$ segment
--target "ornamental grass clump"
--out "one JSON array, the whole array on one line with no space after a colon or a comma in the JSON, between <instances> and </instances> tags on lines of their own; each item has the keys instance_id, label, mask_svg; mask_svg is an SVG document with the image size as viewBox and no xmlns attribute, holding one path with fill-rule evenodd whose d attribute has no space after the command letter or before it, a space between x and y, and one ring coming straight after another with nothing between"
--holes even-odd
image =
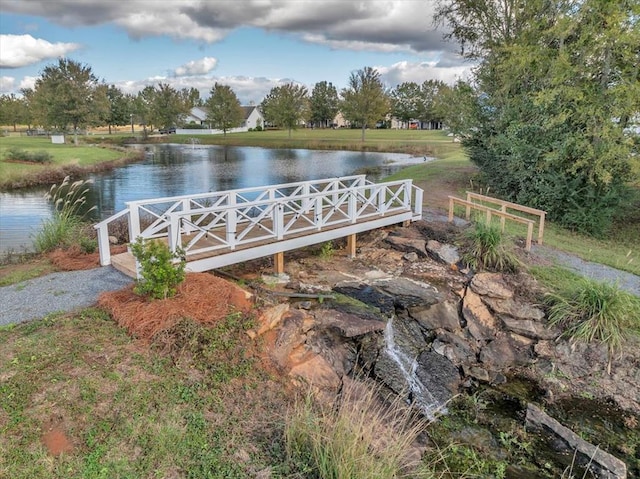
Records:
<instances>
[{"instance_id":1,"label":"ornamental grass clump","mask_svg":"<svg viewBox=\"0 0 640 479\"><path fill-rule=\"evenodd\" d=\"M287 416L285 428L285 442L289 459L305 477L329 479L379 479L416 477L420 465L415 458L409 458L408 453L418 436L426 429L427 423L424 419L417 419L413 411L398 398L385 402L379 398L380 388L366 387L355 381L345 382L339 402L335 407L316 405L310 395L297 401Z\"/></svg>"},{"instance_id":2,"label":"ornamental grass clump","mask_svg":"<svg viewBox=\"0 0 640 479\"><path fill-rule=\"evenodd\" d=\"M171 252L167 245L156 240L146 241L139 236L136 241L131 244L131 250L139 266L139 278L134 289L135 294L145 295L154 299L165 299L175 295L177 286L185 279L185 269L186 263L181 252Z\"/></svg>"},{"instance_id":3,"label":"ornamental grass clump","mask_svg":"<svg viewBox=\"0 0 640 479\"><path fill-rule=\"evenodd\" d=\"M475 222L475 227L467 233L467 238L470 243L469 251L464 256L464 261L472 268L476 270L482 270L487 269L497 271L507 271L514 272L518 270L520 263L508 246L500 227L484 221Z\"/></svg>"},{"instance_id":4,"label":"ornamental grass clump","mask_svg":"<svg viewBox=\"0 0 640 479\"><path fill-rule=\"evenodd\" d=\"M66 248L74 244L80 245L82 250L85 250L83 245L91 244L87 231L85 219L96 207L87 208L86 203L89 190L88 186L92 180L80 180L72 183L68 175L59 186L54 184L44 198L53 203L54 209L51 218L44 220L41 228L34 238L34 247L38 253L47 252L59 247Z\"/></svg>"},{"instance_id":5,"label":"ornamental grass clump","mask_svg":"<svg viewBox=\"0 0 640 479\"><path fill-rule=\"evenodd\" d=\"M613 356L619 351L625 342L633 336L640 336L640 298L620 289L617 285L585 278L581 278L573 284L555 293L551 293L546 296L546 303L550 306L549 317L550 324L558 326L564 330L563 335L574 341L597 342L607 345L608 355L607 371L610 375Z\"/></svg>"}]
</instances>

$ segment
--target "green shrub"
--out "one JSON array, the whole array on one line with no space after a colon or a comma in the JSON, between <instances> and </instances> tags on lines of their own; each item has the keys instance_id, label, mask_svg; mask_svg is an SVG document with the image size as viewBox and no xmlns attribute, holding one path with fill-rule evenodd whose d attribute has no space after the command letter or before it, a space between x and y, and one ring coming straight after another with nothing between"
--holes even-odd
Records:
<instances>
[{"instance_id":1,"label":"green shrub","mask_svg":"<svg viewBox=\"0 0 640 479\"><path fill-rule=\"evenodd\" d=\"M5 155L5 159L12 161L19 161L26 162L43 164L50 163L53 161L51 154L46 151L42 150L36 151L28 151L15 147L11 147L13 148L8 149Z\"/></svg>"},{"instance_id":2,"label":"green shrub","mask_svg":"<svg viewBox=\"0 0 640 479\"><path fill-rule=\"evenodd\" d=\"M607 347L609 356L607 367L608 374L611 370L611 364L613 356L631 336L640 334L640 298L622 290L616 285L580 277L578 281L555 293L551 293L546 296L546 303L550 306L549 315L550 324L559 326L564 330L563 335L573 340L604 343Z\"/></svg>"},{"instance_id":3,"label":"green shrub","mask_svg":"<svg viewBox=\"0 0 640 479\"><path fill-rule=\"evenodd\" d=\"M92 181L82 180L71 183L70 178L67 176L60 185L53 185L44 197L55 205L52 217L44 221L40 230L34 237L34 246L37 252L47 252L59 247L68 247L86 237L82 230L84 226L84 219L95 207L86 209L86 196L89 190L87 186Z\"/></svg>"},{"instance_id":4,"label":"green shrub","mask_svg":"<svg viewBox=\"0 0 640 479\"><path fill-rule=\"evenodd\" d=\"M328 479L380 479L412 477L418 464L407 460L407 453L418 436L426 427L425 420L416 420L408 406L398 399L389 403L379 400L379 389L359 386L357 382L351 381L344 385L339 404L334 408L315 405L310 396L296 402L286 419L285 432L286 449L289 459L305 477Z\"/></svg>"},{"instance_id":5,"label":"green shrub","mask_svg":"<svg viewBox=\"0 0 640 479\"><path fill-rule=\"evenodd\" d=\"M509 271L516 272L520 266L520 263L513 253L509 250L500 227L483 221L475 222L474 228L466 235L470 243L469 251L464 256L464 261L471 267L476 270L488 269L498 271Z\"/></svg>"},{"instance_id":6,"label":"green shrub","mask_svg":"<svg viewBox=\"0 0 640 479\"><path fill-rule=\"evenodd\" d=\"M134 289L136 294L148 296L155 299L165 299L175 294L177 285L184 281L186 262L180 253L172 253L166 244L156 240L146 241L139 236L136 241L131 244L131 250L140 267L140 276Z\"/></svg>"}]
</instances>

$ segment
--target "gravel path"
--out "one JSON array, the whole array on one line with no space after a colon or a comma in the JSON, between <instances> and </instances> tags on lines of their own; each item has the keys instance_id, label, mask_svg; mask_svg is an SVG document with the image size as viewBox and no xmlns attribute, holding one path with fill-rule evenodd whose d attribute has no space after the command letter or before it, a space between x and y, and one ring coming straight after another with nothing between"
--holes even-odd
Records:
<instances>
[{"instance_id":1,"label":"gravel path","mask_svg":"<svg viewBox=\"0 0 640 479\"><path fill-rule=\"evenodd\" d=\"M620 288L640 297L640 277L631 273L618 270L608 266L583 260L573 255L544 246L532 245L532 254L544 259L552 261L573 271L586 277L601 281L617 284Z\"/></svg>"},{"instance_id":2,"label":"gravel path","mask_svg":"<svg viewBox=\"0 0 640 479\"><path fill-rule=\"evenodd\" d=\"M4 325L26 321L43 317L54 312L66 312L91 306L95 304L100 293L107 291L117 290L133 282L132 279L111 267L101 267L90 270L55 273L0 288L0 325Z\"/></svg>"}]
</instances>

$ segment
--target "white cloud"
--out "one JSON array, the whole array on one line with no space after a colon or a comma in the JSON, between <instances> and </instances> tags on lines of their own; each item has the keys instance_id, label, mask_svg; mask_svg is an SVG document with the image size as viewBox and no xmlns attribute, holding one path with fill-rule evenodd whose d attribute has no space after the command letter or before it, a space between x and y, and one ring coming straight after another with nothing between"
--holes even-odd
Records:
<instances>
[{"instance_id":1,"label":"white cloud","mask_svg":"<svg viewBox=\"0 0 640 479\"><path fill-rule=\"evenodd\" d=\"M25 76L21 81L18 88L19 90L26 89L32 89L35 87L35 83L37 79L37 77L29 76Z\"/></svg>"},{"instance_id":2,"label":"white cloud","mask_svg":"<svg viewBox=\"0 0 640 479\"><path fill-rule=\"evenodd\" d=\"M375 67L384 82L392 88L404 82L414 82L420 84L427 80L440 80L446 83L451 84L460 79L466 79L470 73L471 65L451 67L441 67L437 61L415 63L413 62L402 61L388 66L379 66Z\"/></svg>"},{"instance_id":3,"label":"white cloud","mask_svg":"<svg viewBox=\"0 0 640 479\"><path fill-rule=\"evenodd\" d=\"M51 43L46 40L35 38L28 34L20 35L2 34L0 37L0 68L18 68L37 63L44 60L64 56L68 53L79 49L81 45L74 43Z\"/></svg>"},{"instance_id":4,"label":"white cloud","mask_svg":"<svg viewBox=\"0 0 640 479\"><path fill-rule=\"evenodd\" d=\"M15 78L14 77L6 76L1 76L0 79L0 93L8 93L13 91L15 82Z\"/></svg>"},{"instance_id":5,"label":"white cloud","mask_svg":"<svg viewBox=\"0 0 640 479\"><path fill-rule=\"evenodd\" d=\"M190 61L174 70L174 76L185 76L204 75L212 71L216 67L217 63L217 59L212 57L204 57L204 58L197 60Z\"/></svg>"},{"instance_id":6,"label":"white cloud","mask_svg":"<svg viewBox=\"0 0 640 479\"><path fill-rule=\"evenodd\" d=\"M306 41L343 49L382 51L401 51L423 52L433 50L451 50L454 46L442 42L441 34L432 24L435 2L422 0L326 0L322 1L282 0L209 1L191 0L175 0L163 3L160 9L152 0L129 0L125 2L79 2L75 0L30 0L3 0L3 9L8 12L41 16L59 24L71 26L83 26L112 23L119 26L134 38L166 35L178 39L191 39L208 43L219 41L235 29L246 26L296 35Z\"/></svg>"}]
</instances>

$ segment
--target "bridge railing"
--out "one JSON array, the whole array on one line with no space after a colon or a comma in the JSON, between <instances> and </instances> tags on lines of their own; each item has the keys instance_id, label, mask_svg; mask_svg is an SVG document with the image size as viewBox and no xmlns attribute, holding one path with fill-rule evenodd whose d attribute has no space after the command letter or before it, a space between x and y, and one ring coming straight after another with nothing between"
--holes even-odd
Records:
<instances>
[{"instance_id":1,"label":"bridge railing","mask_svg":"<svg viewBox=\"0 0 640 479\"><path fill-rule=\"evenodd\" d=\"M285 238L327 228L338 227L377 217L413 210L415 218L421 216L422 190L415 188L410 179L377 184L369 182L355 186L287 197L256 200L251 202L204 208L194 211L178 211L170 213L169 246L172 252L182 248L187 257L224 249L233 250L238 247L266 241L281 240Z\"/></svg>"},{"instance_id":2,"label":"bridge railing","mask_svg":"<svg viewBox=\"0 0 640 479\"><path fill-rule=\"evenodd\" d=\"M266 186L126 202L127 208L95 225L98 235L101 265L110 265L109 236L108 227L113 221L124 216L128 217L129 239L133 242L138 236L146 239L168 237L173 248L183 246L181 236L186 235L193 236L184 245L192 255L197 251L196 243L205 236L215 243L217 248L233 248L237 245L254 241L258 237L265 239L305 231L297 220L308 223L304 228L311 230L365 218L369 214L383 214L398 208L401 203L405 209L413 209L415 219L421 216L422 190L412 186L410 181L391 182L376 184L367 181L365 175L350 176ZM224 225L225 232L222 236L214 230ZM312 222L307 216L312 210L314 214ZM255 234L261 229L266 235ZM273 222L270 227L264 220ZM347 213L341 210L347 207Z\"/></svg>"}]
</instances>

